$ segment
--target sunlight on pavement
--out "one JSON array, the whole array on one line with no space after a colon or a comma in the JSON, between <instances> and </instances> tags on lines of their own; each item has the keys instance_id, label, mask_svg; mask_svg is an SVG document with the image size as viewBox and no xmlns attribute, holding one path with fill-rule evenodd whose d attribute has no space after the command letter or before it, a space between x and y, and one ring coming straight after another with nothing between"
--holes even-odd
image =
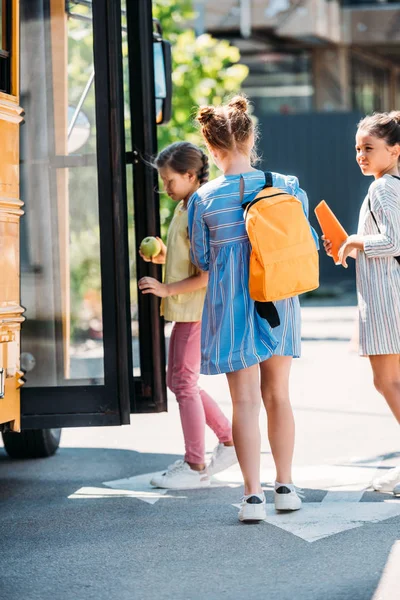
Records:
<instances>
[{"instance_id":1,"label":"sunlight on pavement","mask_svg":"<svg viewBox=\"0 0 400 600\"><path fill-rule=\"evenodd\" d=\"M315 489L326 489L333 492L355 492L358 490L362 491L368 488L380 465L380 461L362 465L346 464L307 465L294 467L293 471L294 483L299 486ZM240 470L237 465L213 477L214 484L242 484L243 480ZM275 477L275 468L272 466L263 466L261 470L261 482L265 484L273 484ZM273 461L268 457L269 462Z\"/></svg>"},{"instance_id":2,"label":"sunlight on pavement","mask_svg":"<svg viewBox=\"0 0 400 600\"><path fill-rule=\"evenodd\" d=\"M400 596L399 584L400 562L400 540L397 540L393 545L386 564L379 584L371 600L394 600Z\"/></svg>"}]
</instances>

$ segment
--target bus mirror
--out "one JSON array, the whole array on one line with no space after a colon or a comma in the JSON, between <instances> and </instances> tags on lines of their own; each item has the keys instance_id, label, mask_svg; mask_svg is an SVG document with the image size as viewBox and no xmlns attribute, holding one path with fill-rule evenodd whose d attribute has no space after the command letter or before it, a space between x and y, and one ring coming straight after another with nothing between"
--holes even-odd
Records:
<instances>
[{"instance_id":1,"label":"bus mirror","mask_svg":"<svg viewBox=\"0 0 400 600\"><path fill-rule=\"evenodd\" d=\"M156 122L158 125L167 123L170 120L172 111L172 62L171 47L170 43L159 38L153 42L154 57L155 90Z\"/></svg>"},{"instance_id":2,"label":"bus mirror","mask_svg":"<svg viewBox=\"0 0 400 600\"><path fill-rule=\"evenodd\" d=\"M81 149L89 139L91 131L91 127L89 119L79 106L75 107L70 105L68 108L68 154L71 154Z\"/></svg>"}]
</instances>

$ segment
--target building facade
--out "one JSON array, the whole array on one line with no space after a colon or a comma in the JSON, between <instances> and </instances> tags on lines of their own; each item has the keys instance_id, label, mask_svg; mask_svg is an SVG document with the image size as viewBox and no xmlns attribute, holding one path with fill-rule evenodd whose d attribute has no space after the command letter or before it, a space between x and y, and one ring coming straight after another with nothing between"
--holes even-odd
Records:
<instances>
[{"instance_id":1,"label":"building facade","mask_svg":"<svg viewBox=\"0 0 400 600\"><path fill-rule=\"evenodd\" d=\"M198 29L228 38L241 49L242 61L249 66L250 74L243 87L256 104L258 114L297 114L306 112L359 111L363 113L390 110L400 105L400 3L371 0L346 0L342 2L334 0L221 0L217 3L203 0L195 3L198 14L196 25Z\"/></svg>"},{"instance_id":2,"label":"building facade","mask_svg":"<svg viewBox=\"0 0 400 600\"><path fill-rule=\"evenodd\" d=\"M259 149L262 159L261 168L295 174L309 194L311 222L319 230L312 210L321 199L326 199L350 234L356 231L359 207L371 181L362 176L355 160L354 139L358 120L368 112L400 109L400 3L348 0L342 3L336 0L221 0L217 3L204 0L195 2L198 16L195 25L198 30L228 39L241 50L241 61L249 67L249 74L243 85L243 91L251 98L261 134ZM354 265L348 270L333 268L332 261L321 254L321 287L343 286L354 290Z\"/></svg>"}]
</instances>

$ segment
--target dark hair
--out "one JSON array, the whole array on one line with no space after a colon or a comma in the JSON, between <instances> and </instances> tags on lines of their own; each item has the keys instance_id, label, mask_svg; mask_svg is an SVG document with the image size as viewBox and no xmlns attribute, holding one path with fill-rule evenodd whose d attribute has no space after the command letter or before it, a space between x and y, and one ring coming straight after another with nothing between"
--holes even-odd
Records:
<instances>
[{"instance_id":1,"label":"dark hair","mask_svg":"<svg viewBox=\"0 0 400 600\"><path fill-rule=\"evenodd\" d=\"M154 164L157 169L165 167L169 167L174 171L182 175L192 171L196 174L200 185L204 184L208 181L209 173L209 163L208 156L204 153L202 149L189 142L175 142L162 150L156 158Z\"/></svg>"},{"instance_id":2,"label":"dark hair","mask_svg":"<svg viewBox=\"0 0 400 600\"><path fill-rule=\"evenodd\" d=\"M379 138L384 139L388 146L393 146L400 143L400 111L393 111L389 113L386 112L382 113L375 113L364 118L358 123L358 128L368 132L369 134Z\"/></svg>"},{"instance_id":3,"label":"dark hair","mask_svg":"<svg viewBox=\"0 0 400 600\"><path fill-rule=\"evenodd\" d=\"M228 104L219 106L203 106L199 108L197 115L197 120L200 124L201 128L201 132L207 143L212 147L216 149L228 151L237 151L242 152L247 151L249 139L252 135L257 136L257 131L249 112L249 104L247 98L241 94L232 98ZM252 159L254 162L257 158L255 152L252 152Z\"/></svg>"}]
</instances>

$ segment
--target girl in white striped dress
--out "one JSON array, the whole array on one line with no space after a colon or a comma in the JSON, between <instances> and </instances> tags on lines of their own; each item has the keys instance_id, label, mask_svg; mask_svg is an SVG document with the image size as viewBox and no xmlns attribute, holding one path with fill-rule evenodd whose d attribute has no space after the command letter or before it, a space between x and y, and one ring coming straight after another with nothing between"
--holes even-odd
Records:
<instances>
[{"instance_id":1,"label":"girl in white striped dress","mask_svg":"<svg viewBox=\"0 0 400 600\"><path fill-rule=\"evenodd\" d=\"M356 259L357 286L360 330L360 355L369 357L373 372L375 387L384 397L397 420L400 424L400 183L399 168L400 146L400 111L366 116L359 124L356 139L357 161L363 174L375 177L361 206L358 233L349 237L341 247L339 257L343 266L347 267L346 259L350 256ZM400 491L400 467L373 481L374 488L378 491ZM331 244L326 239L324 245L329 255Z\"/></svg>"}]
</instances>

